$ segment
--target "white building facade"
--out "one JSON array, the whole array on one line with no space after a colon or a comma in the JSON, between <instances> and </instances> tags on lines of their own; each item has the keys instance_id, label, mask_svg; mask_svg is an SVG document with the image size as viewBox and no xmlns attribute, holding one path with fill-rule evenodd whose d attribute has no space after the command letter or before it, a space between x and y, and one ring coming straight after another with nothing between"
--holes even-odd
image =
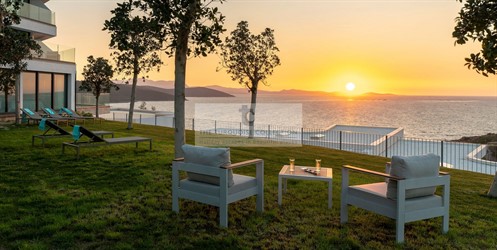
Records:
<instances>
[{"instance_id":1,"label":"white building facade","mask_svg":"<svg viewBox=\"0 0 497 250\"><path fill-rule=\"evenodd\" d=\"M22 72L16 85L16 89L15 94L5 96L5 93L0 93L0 115L6 116L15 114L16 110L16 94L19 98L19 108L29 108L32 110L40 111L45 107L50 107L57 110L63 107L75 108L75 86L76 76L75 49L51 44L44 41L57 36L57 28L55 24L55 14L44 4L50 0L24 0L24 4L19 11L21 22L13 27L16 29L27 32L38 42L42 49L43 53L40 57L27 61L27 67L26 71ZM7 104L4 102L7 97Z\"/></svg>"}]
</instances>

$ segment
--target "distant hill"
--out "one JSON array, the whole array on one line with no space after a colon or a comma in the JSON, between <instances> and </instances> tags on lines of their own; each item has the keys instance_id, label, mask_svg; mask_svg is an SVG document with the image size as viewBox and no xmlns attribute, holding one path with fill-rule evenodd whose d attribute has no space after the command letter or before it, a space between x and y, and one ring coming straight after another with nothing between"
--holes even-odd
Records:
<instances>
[{"instance_id":1,"label":"distant hill","mask_svg":"<svg viewBox=\"0 0 497 250\"><path fill-rule=\"evenodd\" d=\"M156 81L148 79L142 80L144 79L138 79L137 85L140 86L150 86L167 89L174 89L174 81L172 80L160 80ZM114 80L114 83L119 84L124 84L126 83L122 80ZM128 80L130 84L132 81L132 80ZM187 88L190 86L186 85Z\"/></svg>"},{"instance_id":2,"label":"distant hill","mask_svg":"<svg viewBox=\"0 0 497 250\"><path fill-rule=\"evenodd\" d=\"M293 89L289 89L291 90L282 90L276 93L280 94L289 95L308 96L339 96L339 94L335 92L316 91L309 91Z\"/></svg>"},{"instance_id":3,"label":"distant hill","mask_svg":"<svg viewBox=\"0 0 497 250\"><path fill-rule=\"evenodd\" d=\"M174 100L174 96L168 93L166 93L165 89L160 88L156 87L146 86L137 86L136 93L136 101L170 101ZM119 90L117 91L112 88L110 95L110 103L117 103L130 102L131 90L132 86L129 84L118 84Z\"/></svg>"},{"instance_id":4,"label":"distant hill","mask_svg":"<svg viewBox=\"0 0 497 250\"><path fill-rule=\"evenodd\" d=\"M169 81L161 80L157 81L145 79L145 83L141 78L138 83L137 101L169 101L174 100L174 81ZM186 87L186 97L232 97L236 95L250 95L249 91L240 85L232 87L225 87L217 85L212 85L204 87ZM352 98L352 97L339 92L313 91L293 89L287 89L276 91L266 90L259 90L258 95L286 95L306 97L335 98L334 99ZM126 84L122 84L122 81L114 81L123 89L120 91L115 93L111 93L111 103L125 102L129 102L129 100L131 89L131 85ZM383 99L389 99L401 97L393 94L385 94L371 92L353 96L353 98L358 100Z\"/></svg>"},{"instance_id":5,"label":"distant hill","mask_svg":"<svg viewBox=\"0 0 497 250\"><path fill-rule=\"evenodd\" d=\"M174 101L174 89L167 89L158 87L138 85L136 91L136 101ZM185 91L187 97L232 97L234 96L220 91L207 88L203 87L193 87L191 88L186 88ZM120 89L118 91L112 90L110 94L110 103L118 103L129 102L131 94L131 84L118 84Z\"/></svg>"},{"instance_id":6,"label":"distant hill","mask_svg":"<svg viewBox=\"0 0 497 250\"><path fill-rule=\"evenodd\" d=\"M296 96L319 97L347 98L350 98L350 96L343 95L343 93L336 92L316 91L312 91L293 89L289 89L287 90L274 91L260 90L258 92L259 95L291 95ZM213 89L234 95L238 95L249 94L248 90L245 88L236 88L224 87L216 85L206 86L210 89ZM376 93L372 92L368 92L360 95L354 96L355 99L383 99L388 98L399 97L397 95Z\"/></svg>"},{"instance_id":7,"label":"distant hill","mask_svg":"<svg viewBox=\"0 0 497 250\"><path fill-rule=\"evenodd\" d=\"M249 92L247 88L240 88L242 87L237 88L225 87L217 85L208 85L210 86L206 86L206 88L212 89L224 92L233 95L248 94ZM260 90L259 89L258 94L269 94L276 93L278 92L272 91L268 91Z\"/></svg>"}]
</instances>

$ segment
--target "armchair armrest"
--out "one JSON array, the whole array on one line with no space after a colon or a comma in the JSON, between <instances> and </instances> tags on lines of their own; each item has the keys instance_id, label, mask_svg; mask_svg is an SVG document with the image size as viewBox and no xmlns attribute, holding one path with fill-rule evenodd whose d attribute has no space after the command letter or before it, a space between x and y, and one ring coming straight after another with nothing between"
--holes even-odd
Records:
<instances>
[{"instance_id":1,"label":"armchair armrest","mask_svg":"<svg viewBox=\"0 0 497 250\"><path fill-rule=\"evenodd\" d=\"M257 164L263 163L263 160L261 159L252 159L254 160L249 160L232 164L227 166L222 167L222 168L229 169L233 169L246 166Z\"/></svg>"},{"instance_id":2,"label":"armchair armrest","mask_svg":"<svg viewBox=\"0 0 497 250\"><path fill-rule=\"evenodd\" d=\"M401 178L384 173L376 171L360 168L348 165L343 165L343 168L346 169L355 171L367 174L369 174L373 175L390 179L398 181L398 180L402 180L405 178Z\"/></svg>"}]
</instances>

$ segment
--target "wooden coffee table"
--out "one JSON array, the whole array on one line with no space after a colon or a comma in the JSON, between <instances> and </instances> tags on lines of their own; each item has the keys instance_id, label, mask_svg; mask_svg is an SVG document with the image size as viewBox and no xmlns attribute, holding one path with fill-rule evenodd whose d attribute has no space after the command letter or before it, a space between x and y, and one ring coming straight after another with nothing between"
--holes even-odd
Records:
<instances>
[{"instance_id":1,"label":"wooden coffee table","mask_svg":"<svg viewBox=\"0 0 497 250\"><path fill-rule=\"evenodd\" d=\"M312 167L300 166L295 166L295 170L293 173L289 171L289 165L284 165L279 173L278 180L278 204L281 205L282 203L282 193L285 192L286 194L287 186L287 180L290 179L304 180L319 181L323 181L328 182L328 208L332 208L332 186L333 174L331 168L321 168L320 173L317 175L312 174L304 171L303 168L306 168L314 170L316 168Z\"/></svg>"}]
</instances>

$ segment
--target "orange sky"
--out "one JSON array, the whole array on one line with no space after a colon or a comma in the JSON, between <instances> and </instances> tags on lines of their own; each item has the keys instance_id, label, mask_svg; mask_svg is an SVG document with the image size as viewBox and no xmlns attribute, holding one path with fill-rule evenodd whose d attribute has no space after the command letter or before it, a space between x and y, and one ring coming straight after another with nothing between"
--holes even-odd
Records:
<instances>
[{"instance_id":1,"label":"orange sky","mask_svg":"<svg viewBox=\"0 0 497 250\"><path fill-rule=\"evenodd\" d=\"M410 1L388 0L351 0L347 1L331 0L273 0L269 1L247 0L231 0L222 4L219 9L226 17L227 34L242 20L247 20L253 33L260 33L266 26L274 29L282 63L268 80L271 86L261 88L268 90L297 89L331 91L345 91L346 82L353 82L357 85L354 93L372 92L411 95L474 95L497 96L497 76L485 78L464 66L464 58L480 48L476 45L454 46L454 40L451 35L461 4L455 0ZM50 0L47 4L56 14L58 37L46 41L76 48L76 58L80 74L88 55L100 56L110 59L108 47L109 35L102 30L104 20L110 19L110 10L115 8L117 1L110 0L98 1ZM206 58L192 58L187 63L187 84L192 86L219 85L230 87L239 87L224 71L216 72L219 62L218 55L211 55ZM149 75L151 80L174 80L174 61L164 55L165 63L159 73L154 72Z\"/></svg>"}]
</instances>

